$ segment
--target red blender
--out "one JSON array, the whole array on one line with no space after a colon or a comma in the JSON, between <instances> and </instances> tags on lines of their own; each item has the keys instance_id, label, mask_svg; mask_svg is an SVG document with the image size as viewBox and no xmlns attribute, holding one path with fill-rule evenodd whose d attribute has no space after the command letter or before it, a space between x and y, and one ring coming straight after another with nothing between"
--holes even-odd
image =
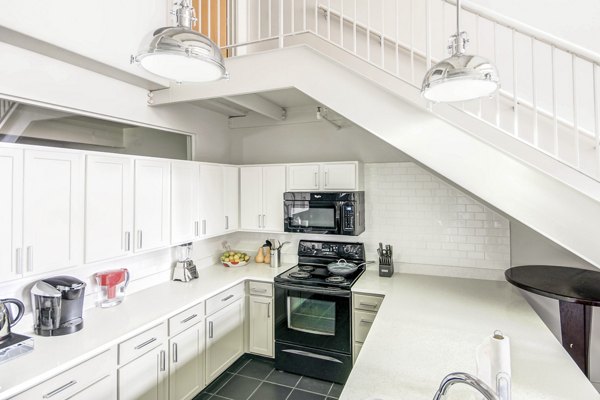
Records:
<instances>
[{"instance_id":1,"label":"red blender","mask_svg":"<svg viewBox=\"0 0 600 400\"><path fill-rule=\"evenodd\" d=\"M97 306L104 308L115 306L119 304L123 301L125 294L125 290L128 285L130 276L129 271L125 268L121 269L106 271L95 274L96 281L99 287Z\"/></svg>"}]
</instances>

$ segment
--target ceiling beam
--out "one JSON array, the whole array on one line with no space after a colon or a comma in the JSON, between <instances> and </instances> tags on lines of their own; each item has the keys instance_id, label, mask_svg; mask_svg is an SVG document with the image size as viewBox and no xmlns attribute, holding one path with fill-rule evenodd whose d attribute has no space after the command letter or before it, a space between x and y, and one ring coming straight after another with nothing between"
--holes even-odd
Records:
<instances>
[{"instance_id":1,"label":"ceiling beam","mask_svg":"<svg viewBox=\"0 0 600 400\"><path fill-rule=\"evenodd\" d=\"M191 103L196 106L200 107L225 115L229 117L234 117L247 116L248 112L220 101L217 101L220 99L215 99L211 100L203 100L199 102Z\"/></svg>"},{"instance_id":2,"label":"ceiling beam","mask_svg":"<svg viewBox=\"0 0 600 400\"><path fill-rule=\"evenodd\" d=\"M239 106L243 107L277 121L285 120L286 116L286 110L282 107L256 94L246 94L237 96L224 97L224 99Z\"/></svg>"}]
</instances>

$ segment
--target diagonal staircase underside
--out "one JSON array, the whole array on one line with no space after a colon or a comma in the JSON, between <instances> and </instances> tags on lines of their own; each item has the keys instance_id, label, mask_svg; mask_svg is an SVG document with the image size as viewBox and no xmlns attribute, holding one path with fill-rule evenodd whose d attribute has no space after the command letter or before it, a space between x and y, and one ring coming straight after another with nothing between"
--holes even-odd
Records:
<instances>
[{"instance_id":1,"label":"diagonal staircase underside","mask_svg":"<svg viewBox=\"0 0 600 400\"><path fill-rule=\"evenodd\" d=\"M600 266L600 223L600 183L455 108L438 104L430 111L416 88L309 33L290 38L286 43L289 47L228 59L228 68L231 76L230 80L198 85L182 85L153 92L153 105L157 106L290 88L296 88L440 174L495 207L591 263Z\"/></svg>"}]
</instances>

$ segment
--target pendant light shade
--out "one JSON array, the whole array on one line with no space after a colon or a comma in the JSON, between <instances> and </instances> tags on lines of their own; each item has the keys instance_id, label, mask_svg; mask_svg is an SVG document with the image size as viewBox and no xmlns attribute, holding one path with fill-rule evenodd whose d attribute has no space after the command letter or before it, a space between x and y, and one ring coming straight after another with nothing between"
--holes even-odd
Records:
<instances>
[{"instance_id":1,"label":"pendant light shade","mask_svg":"<svg viewBox=\"0 0 600 400\"><path fill-rule=\"evenodd\" d=\"M457 0L457 33L450 38L451 42L449 49L452 55L436 64L426 73L422 85L421 94L428 100L435 102L456 102L491 96L498 90L500 85L497 69L491 62L477 55L469 55L464 53L468 40L466 33L460 31L460 0Z\"/></svg>"},{"instance_id":2,"label":"pendant light shade","mask_svg":"<svg viewBox=\"0 0 600 400\"><path fill-rule=\"evenodd\" d=\"M177 19L177 27L164 27L155 31L150 42L136 57L132 57L132 61L151 73L179 83L184 82L203 82L219 80L228 76L226 70L220 48L206 36L191 29L192 24L197 20L194 10L191 6L189 0L182 0L178 8L175 12Z\"/></svg>"}]
</instances>

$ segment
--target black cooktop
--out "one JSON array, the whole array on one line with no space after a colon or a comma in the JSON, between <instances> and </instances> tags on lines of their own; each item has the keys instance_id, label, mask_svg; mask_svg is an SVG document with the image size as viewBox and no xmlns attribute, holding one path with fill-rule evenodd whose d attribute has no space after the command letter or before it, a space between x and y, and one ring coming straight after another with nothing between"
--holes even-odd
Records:
<instances>
[{"instance_id":1,"label":"black cooktop","mask_svg":"<svg viewBox=\"0 0 600 400\"><path fill-rule=\"evenodd\" d=\"M344 277L331 274L327 268L327 264L343 259L354 264L359 265L365 262L365 251L363 243L355 242L341 242L301 240L298 248L299 264L275 277L275 282L306 286L319 287L333 287L349 290L351 287L365 270L365 265L360 266L354 273Z\"/></svg>"}]
</instances>

